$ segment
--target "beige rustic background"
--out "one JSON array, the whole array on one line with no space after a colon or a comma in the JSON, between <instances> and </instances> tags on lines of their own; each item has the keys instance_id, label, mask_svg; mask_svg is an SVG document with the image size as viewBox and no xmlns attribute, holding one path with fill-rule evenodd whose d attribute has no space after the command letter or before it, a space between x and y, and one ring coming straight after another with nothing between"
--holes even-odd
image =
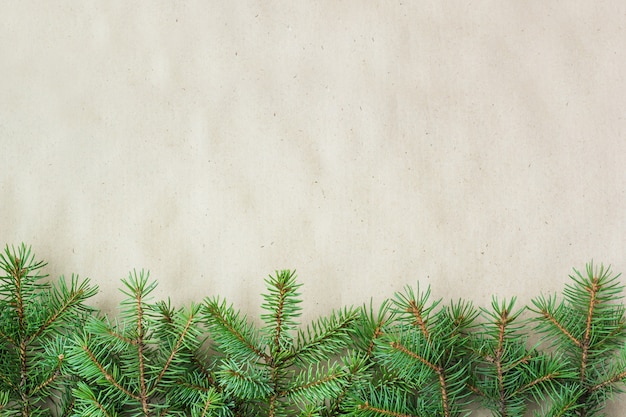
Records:
<instances>
[{"instance_id":1,"label":"beige rustic background","mask_svg":"<svg viewBox=\"0 0 626 417\"><path fill-rule=\"evenodd\" d=\"M626 3L575 1L458 2L392 1L211 1L176 2L78 1L7 1L0 3L0 235L3 244L29 243L53 276L74 273L91 277L102 289L94 304L111 311L121 298L117 284L132 268L147 268L159 283L157 295L181 304L219 294L256 316L265 277L276 269L295 268L303 285L305 320L342 306L383 299L407 284L431 284L435 297L472 299L476 304L487 305L492 295L517 296L523 304L541 292L560 291L572 267L581 268L592 259L626 272L626 200L623 165L626 155Z\"/></svg>"}]
</instances>

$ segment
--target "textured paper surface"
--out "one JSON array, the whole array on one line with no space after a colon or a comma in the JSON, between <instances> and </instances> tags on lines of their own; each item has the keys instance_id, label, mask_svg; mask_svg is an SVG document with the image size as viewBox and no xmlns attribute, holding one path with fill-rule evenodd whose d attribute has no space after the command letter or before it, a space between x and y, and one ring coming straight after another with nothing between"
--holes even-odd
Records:
<instances>
[{"instance_id":1,"label":"textured paper surface","mask_svg":"<svg viewBox=\"0 0 626 417\"><path fill-rule=\"evenodd\" d=\"M0 161L2 169L0 224L2 240L9 244L30 243L39 257L47 259L51 276L74 273L91 277L102 289L95 304L109 310L119 302L118 281L134 268L148 268L159 283L158 294L181 304L219 293L255 316L266 276L276 269L296 268L302 283L306 319L344 305L378 301L409 284L431 285L435 297L469 299L486 306L492 296L518 296L522 304L538 294L561 290L572 267L581 268L592 259L625 272L626 202L623 167L626 154L626 61L625 4L621 2L378 2L346 1L60 2L5 2L0 13Z\"/></svg>"},{"instance_id":2,"label":"textured paper surface","mask_svg":"<svg viewBox=\"0 0 626 417\"><path fill-rule=\"evenodd\" d=\"M303 2L286 7L264 2L216 2L143 4L66 2L55 6L16 1L2 13L2 88L0 129L2 144L2 230L5 243L27 242L59 272L72 271L94 277L106 294L131 267L148 268L160 282L162 292L182 300L216 292L256 300L262 277L278 268L297 268L309 300L320 300L316 310L385 295L417 280L431 283L439 296L472 296L482 303L493 294L522 295L560 288L572 266L581 267L592 258L624 270L624 163L625 42L621 12L575 1L558 5L485 3L481 5L422 3Z\"/></svg>"}]
</instances>

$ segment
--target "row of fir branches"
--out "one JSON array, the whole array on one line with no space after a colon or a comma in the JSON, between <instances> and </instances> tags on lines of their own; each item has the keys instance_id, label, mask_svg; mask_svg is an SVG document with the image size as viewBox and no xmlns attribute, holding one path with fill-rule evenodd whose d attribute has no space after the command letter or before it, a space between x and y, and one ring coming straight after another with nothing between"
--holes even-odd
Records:
<instances>
[{"instance_id":1,"label":"row of fir branches","mask_svg":"<svg viewBox=\"0 0 626 417\"><path fill-rule=\"evenodd\" d=\"M534 415L590 417L602 415L606 402L626 381L626 335L622 285L608 267L588 264L583 272L575 270L561 295L540 295L528 306L517 307L515 299L492 299L491 306L478 308L463 299L446 304L431 296L430 288L408 286L376 306L371 303L337 310L306 325L301 324L301 287L294 271L282 270L266 278L260 317L255 321L222 297L210 297L184 308L173 307L169 300L155 301L152 297L156 284L146 271L133 271L121 282L122 300L117 318L105 315L87 304L99 289L89 280L74 276L50 281L43 272L45 263L35 258L29 246L7 246L0 256L0 416L91 416L290 417L294 416L411 417L454 417L474 414L507 417Z\"/></svg>"}]
</instances>

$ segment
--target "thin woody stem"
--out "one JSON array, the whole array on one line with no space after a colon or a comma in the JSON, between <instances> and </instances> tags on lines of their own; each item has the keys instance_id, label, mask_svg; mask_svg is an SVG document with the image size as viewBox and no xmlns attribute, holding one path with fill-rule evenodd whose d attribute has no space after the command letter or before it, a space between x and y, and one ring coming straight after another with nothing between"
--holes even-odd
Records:
<instances>
[{"instance_id":1,"label":"thin woody stem","mask_svg":"<svg viewBox=\"0 0 626 417\"><path fill-rule=\"evenodd\" d=\"M391 346L395 349L421 362L438 374L440 368L436 365L429 361L423 357L415 353L408 349L399 342L391 342Z\"/></svg>"},{"instance_id":2,"label":"thin woody stem","mask_svg":"<svg viewBox=\"0 0 626 417\"><path fill-rule=\"evenodd\" d=\"M495 360L500 401L500 413L502 417L506 417L508 413L506 408L507 400L504 384L504 374L502 361L502 357L504 346L504 341L506 329L506 325L508 322L508 311L504 308L500 316L500 320L496 323L498 327L498 346L495 353Z\"/></svg>"},{"instance_id":3,"label":"thin woody stem","mask_svg":"<svg viewBox=\"0 0 626 417\"><path fill-rule=\"evenodd\" d=\"M207 399L207 400L204 405L204 406L200 415L200 417L204 417L208 415L209 411L210 408L213 403L209 400L211 399Z\"/></svg>"},{"instance_id":4,"label":"thin woody stem","mask_svg":"<svg viewBox=\"0 0 626 417\"><path fill-rule=\"evenodd\" d=\"M366 401L365 404L362 404L358 406L359 411L360 410L367 411L372 411L376 413L388 416L395 417L418 417L420 416L415 416L403 413L394 412L392 411L379 408L372 406Z\"/></svg>"},{"instance_id":5,"label":"thin woody stem","mask_svg":"<svg viewBox=\"0 0 626 417\"><path fill-rule=\"evenodd\" d=\"M285 303L286 295L290 289L283 284L280 284L279 289L278 302L274 316L276 320L275 327L275 334L273 342L275 350L275 354L282 351L280 340L282 334L282 329Z\"/></svg>"},{"instance_id":6,"label":"thin woody stem","mask_svg":"<svg viewBox=\"0 0 626 417\"><path fill-rule=\"evenodd\" d=\"M334 372L332 374L318 380L315 380L290 390L279 393L282 395L288 395L292 393L296 393L300 391L306 390L316 386L322 385L326 383L340 379L342 375Z\"/></svg>"},{"instance_id":7,"label":"thin woody stem","mask_svg":"<svg viewBox=\"0 0 626 417\"><path fill-rule=\"evenodd\" d=\"M213 309L211 304L207 304L207 309L213 318L218 320L221 326L225 328L231 333L248 348L252 351L259 357L266 361L270 361L271 357L266 353L259 349L254 345L248 343L241 333L240 333L223 317L219 308Z\"/></svg>"},{"instance_id":8,"label":"thin woody stem","mask_svg":"<svg viewBox=\"0 0 626 417\"><path fill-rule=\"evenodd\" d=\"M25 309L22 291L22 280L28 273L28 269L22 268L22 261L16 257L13 262L13 268L10 272L14 281L15 289L15 305L18 318L18 322L19 334L22 336L18 346L20 365L20 387L24 386L28 380L27 345L28 343L26 334ZM28 402L28 395L22 390L20 390L20 395L23 406L22 409L22 416L27 417L30 413Z\"/></svg>"},{"instance_id":9,"label":"thin woody stem","mask_svg":"<svg viewBox=\"0 0 626 417\"><path fill-rule=\"evenodd\" d=\"M268 417L275 417L276 410L276 406L277 396L279 394L275 394L271 396L269 400L269 408Z\"/></svg>"},{"instance_id":10,"label":"thin woody stem","mask_svg":"<svg viewBox=\"0 0 626 417\"><path fill-rule=\"evenodd\" d=\"M33 394L43 389L48 386L57 379L60 375L60 369L62 365L62 363L64 359L64 355L62 354L58 356L58 360L59 360L55 370L54 371L49 378L48 378L36 387L33 389L32 394Z\"/></svg>"},{"instance_id":11,"label":"thin woody stem","mask_svg":"<svg viewBox=\"0 0 626 417\"><path fill-rule=\"evenodd\" d=\"M33 334L30 338L31 339L37 338L39 336L51 325L66 311L79 300L84 295L84 291L81 287L77 292L72 293L70 297L66 301L38 330L37 332Z\"/></svg>"},{"instance_id":12,"label":"thin woody stem","mask_svg":"<svg viewBox=\"0 0 626 417\"><path fill-rule=\"evenodd\" d=\"M624 371L620 373L611 378L610 379L603 382L595 385L589 388L588 392L593 392L602 389L607 386L624 379L625 377L626 379L626 371Z\"/></svg>"},{"instance_id":13,"label":"thin woody stem","mask_svg":"<svg viewBox=\"0 0 626 417\"><path fill-rule=\"evenodd\" d=\"M556 327L569 339L574 343L577 347L582 348L582 342L576 338L563 326L559 323L553 315L551 315L549 311L545 310L541 312L543 316L546 319Z\"/></svg>"},{"instance_id":14,"label":"thin woody stem","mask_svg":"<svg viewBox=\"0 0 626 417\"><path fill-rule=\"evenodd\" d=\"M178 352L184 340L187 335L192 324L194 319L194 315L190 315L189 319L188 319L182 332L165 363L160 373L156 379L154 384L155 388L161 380L168 369L175 356Z\"/></svg>"},{"instance_id":15,"label":"thin woody stem","mask_svg":"<svg viewBox=\"0 0 626 417\"><path fill-rule=\"evenodd\" d=\"M410 300L407 308L407 312L412 314L415 320L415 324L419 327L425 337L428 338L429 334L426 323L422 316L422 307L418 305L414 300Z\"/></svg>"},{"instance_id":16,"label":"thin woody stem","mask_svg":"<svg viewBox=\"0 0 626 417\"><path fill-rule=\"evenodd\" d=\"M545 375L532 381L515 391L515 393L521 393L534 386L550 380L556 379L559 376L555 373L551 373L553 374Z\"/></svg>"},{"instance_id":17,"label":"thin woody stem","mask_svg":"<svg viewBox=\"0 0 626 417\"><path fill-rule=\"evenodd\" d=\"M381 320L381 321L375 328L373 333L372 338L368 346L366 353L367 357L371 357L372 356L372 352L375 344L375 340L379 338L383 335L383 327L385 323L385 320Z\"/></svg>"},{"instance_id":18,"label":"thin woody stem","mask_svg":"<svg viewBox=\"0 0 626 417\"><path fill-rule=\"evenodd\" d=\"M145 416L149 415L147 387L145 373L145 360L144 356L145 342L145 330L143 326L143 311L142 296L141 292L136 289L137 313L137 328L138 332L137 343L138 349L139 371L140 393L140 400L142 405L142 409Z\"/></svg>"},{"instance_id":19,"label":"thin woody stem","mask_svg":"<svg viewBox=\"0 0 626 417\"><path fill-rule=\"evenodd\" d=\"M85 344L82 348L86 353L93 364L98 368L100 372L105 378L109 382L117 389L125 394L129 397L139 401L142 399L140 397L134 394L122 386L104 367L97 359L93 353Z\"/></svg>"},{"instance_id":20,"label":"thin woody stem","mask_svg":"<svg viewBox=\"0 0 626 417\"><path fill-rule=\"evenodd\" d=\"M289 290L284 284L279 287L278 305L274 316L276 320L275 330L275 334L273 342L275 350L269 360L269 364L271 368L271 379L273 382L273 389L274 393L270 398L269 417L274 417L276 410L276 405L279 395L279 381L277 365L275 359L278 354L282 351L280 340L282 333L282 328L286 295Z\"/></svg>"},{"instance_id":21,"label":"thin woody stem","mask_svg":"<svg viewBox=\"0 0 626 417\"><path fill-rule=\"evenodd\" d=\"M580 378L581 382L585 382L586 378L586 369L588 358L588 352L590 347L591 331L594 309L597 302L597 294L600 288L598 284L599 280L597 277L593 277L591 286L585 288L590 295L590 299L586 321L586 325L584 338L580 346L582 350L581 367L581 374Z\"/></svg>"},{"instance_id":22,"label":"thin woody stem","mask_svg":"<svg viewBox=\"0 0 626 417\"><path fill-rule=\"evenodd\" d=\"M17 342L9 335L3 332L2 333L2 329L0 329L0 338L1 338L5 339L8 343L14 346L18 345L17 344Z\"/></svg>"}]
</instances>

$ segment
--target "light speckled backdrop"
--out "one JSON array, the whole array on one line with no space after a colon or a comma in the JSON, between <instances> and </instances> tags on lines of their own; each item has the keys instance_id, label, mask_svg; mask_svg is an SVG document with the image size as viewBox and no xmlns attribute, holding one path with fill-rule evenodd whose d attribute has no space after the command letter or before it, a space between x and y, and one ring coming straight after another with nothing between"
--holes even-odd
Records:
<instances>
[{"instance_id":1,"label":"light speckled backdrop","mask_svg":"<svg viewBox=\"0 0 626 417\"><path fill-rule=\"evenodd\" d=\"M159 282L158 296L170 296L179 304L220 293L251 314L257 314L264 277L278 268L296 268L303 284L305 319L341 306L382 299L407 284L430 284L436 297L465 297L485 306L493 294L527 300L543 291L560 291L572 267L583 268L588 260L613 264L615 271L626 271L626 190L623 165L626 160L626 2L416 2L312 1L280 2L228 1L185 2L9 1L1 4L0 23L0 241L11 244L28 243L48 262L51 276L75 272L90 277L102 288L95 304L109 310L119 302L118 283L133 268L148 268Z\"/></svg>"}]
</instances>

